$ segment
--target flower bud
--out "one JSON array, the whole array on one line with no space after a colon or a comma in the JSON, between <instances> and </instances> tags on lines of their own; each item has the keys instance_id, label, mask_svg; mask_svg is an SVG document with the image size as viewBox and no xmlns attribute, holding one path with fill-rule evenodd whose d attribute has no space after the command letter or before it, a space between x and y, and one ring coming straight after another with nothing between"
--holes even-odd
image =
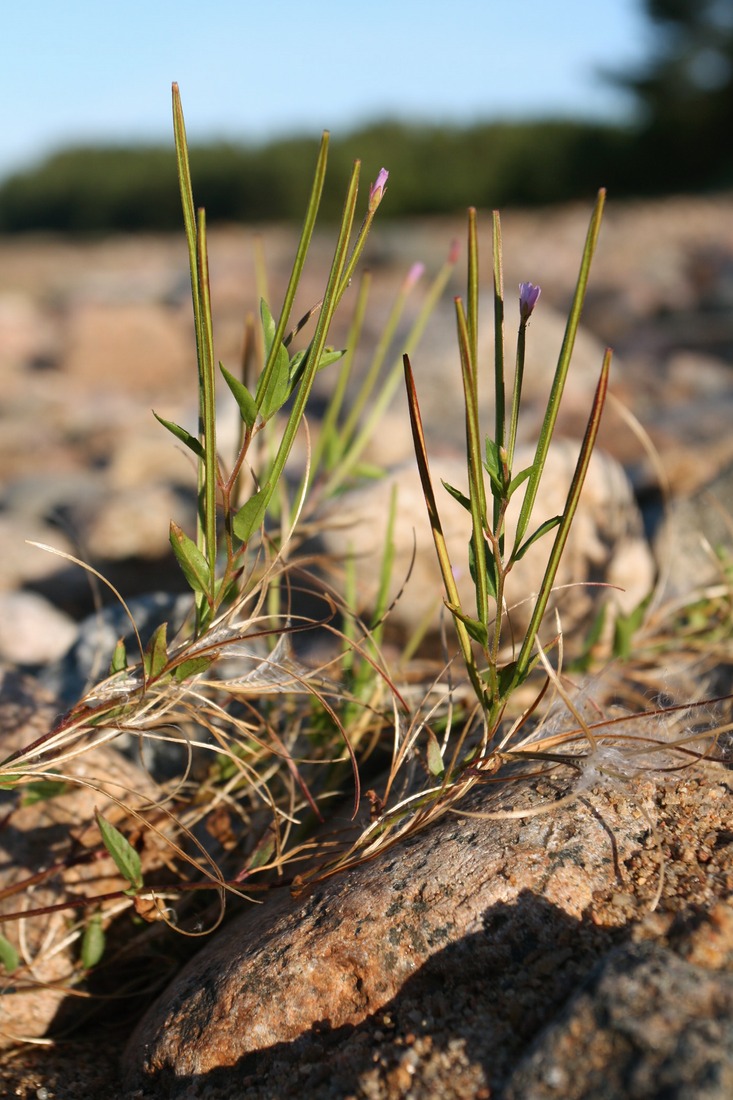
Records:
<instances>
[{"instance_id":1,"label":"flower bud","mask_svg":"<svg viewBox=\"0 0 733 1100\"><path fill-rule=\"evenodd\" d=\"M370 186L368 208L370 213L374 213L382 200L385 191L389 173L385 168L381 168L379 172L376 181Z\"/></svg>"},{"instance_id":2,"label":"flower bud","mask_svg":"<svg viewBox=\"0 0 733 1100\"><path fill-rule=\"evenodd\" d=\"M540 296L541 291L540 287L529 282L523 282L519 284L520 299L520 318L522 322L528 321Z\"/></svg>"}]
</instances>

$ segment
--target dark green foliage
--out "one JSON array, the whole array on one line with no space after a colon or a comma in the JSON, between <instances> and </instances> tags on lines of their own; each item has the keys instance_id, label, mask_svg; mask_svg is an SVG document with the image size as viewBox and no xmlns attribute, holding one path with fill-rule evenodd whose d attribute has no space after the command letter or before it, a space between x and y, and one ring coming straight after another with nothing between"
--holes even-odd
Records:
<instances>
[{"instance_id":1,"label":"dark green foliage","mask_svg":"<svg viewBox=\"0 0 733 1100\"><path fill-rule=\"evenodd\" d=\"M390 168L389 195L379 218L457 213L469 206L486 207L548 204L588 196L604 185L614 197L706 190L733 186L733 148L728 137L733 126L733 0L642 0L654 33L648 59L634 71L607 73L605 78L629 90L639 106L635 125L625 126L565 120L480 123L466 128L380 121L331 142L329 183L321 202L321 218L340 218L343 192L357 155L363 162L362 178L373 181L383 164ZM180 210L173 148L135 146L72 149L52 155L43 163L0 184L0 233L41 230L80 234L141 230L169 231L180 228ZM300 221L309 194L315 136L302 136L256 146L219 143L191 150L191 168L197 182L197 202L206 208L208 223L226 221L250 223L280 220Z\"/></svg>"},{"instance_id":2,"label":"dark green foliage","mask_svg":"<svg viewBox=\"0 0 733 1100\"><path fill-rule=\"evenodd\" d=\"M633 93L640 106L640 122L635 137L636 161L628 166L636 190L648 193L733 187L733 148L729 139L733 122L733 0L644 0L644 6L655 31L650 58L634 71L612 75L613 80Z\"/></svg>"},{"instance_id":3,"label":"dark green foliage","mask_svg":"<svg viewBox=\"0 0 733 1100\"><path fill-rule=\"evenodd\" d=\"M321 216L332 220L340 218L344 188L357 155L363 161L362 177L373 181L384 164L390 169L389 198L380 215L394 217L461 212L466 206L533 205L587 196L601 182L614 187L629 135L615 127L585 123L551 122L481 124L466 129L432 126L412 126L391 122L376 123L356 133L332 140L329 185L322 199ZM150 146L74 148L52 156L35 168L8 178L0 187L0 232L47 231L80 234L150 230L179 230L180 210L174 150ZM262 148L219 144L191 150L191 169L196 181L198 203L206 208L208 223L227 221L253 223L278 220L300 221L310 189L315 143L312 137L276 141Z\"/></svg>"}]
</instances>

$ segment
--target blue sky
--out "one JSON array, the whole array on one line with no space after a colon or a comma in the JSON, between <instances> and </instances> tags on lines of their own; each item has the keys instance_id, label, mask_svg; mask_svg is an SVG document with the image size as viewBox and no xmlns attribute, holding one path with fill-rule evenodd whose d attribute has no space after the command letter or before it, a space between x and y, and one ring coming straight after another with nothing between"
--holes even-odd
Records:
<instances>
[{"instance_id":1,"label":"blue sky","mask_svg":"<svg viewBox=\"0 0 733 1100\"><path fill-rule=\"evenodd\" d=\"M445 0L263 0L195 0L95 0L17 0L2 10L0 176L70 142L105 140L170 140L170 84L179 81L190 139L260 140L292 132L346 131L363 122L384 116L468 123L476 119L549 114L618 117L630 108L627 100L597 79L598 67L623 68L644 57L649 39L639 0Z\"/></svg>"}]
</instances>

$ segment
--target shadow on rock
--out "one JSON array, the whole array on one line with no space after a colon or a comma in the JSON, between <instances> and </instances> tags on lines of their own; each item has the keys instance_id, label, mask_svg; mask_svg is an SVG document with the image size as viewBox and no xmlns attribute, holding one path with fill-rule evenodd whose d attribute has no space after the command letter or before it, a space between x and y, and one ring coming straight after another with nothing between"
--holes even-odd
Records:
<instances>
[{"instance_id":1,"label":"shadow on rock","mask_svg":"<svg viewBox=\"0 0 733 1100\"><path fill-rule=\"evenodd\" d=\"M397 995L358 1025L332 1028L327 1015L294 1041L279 1043L244 1056L233 1065L182 1077L165 1068L141 1089L126 1094L131 1099L200 1097L381 1096L492 1096L534 1038L584 981L599 960L624 933L595 926L589 921L572 919L559 908L526 891L511 905L499 903L484 915L483 928L436 952L403 986Z\"/></svg>"}]
</instances>

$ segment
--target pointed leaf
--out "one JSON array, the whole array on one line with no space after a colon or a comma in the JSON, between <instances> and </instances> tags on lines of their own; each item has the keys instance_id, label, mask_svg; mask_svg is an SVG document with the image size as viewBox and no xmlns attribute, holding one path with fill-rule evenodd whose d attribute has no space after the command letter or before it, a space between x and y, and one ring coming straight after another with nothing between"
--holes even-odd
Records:
<instances>
[{"instance_id":1,"label":"pointed leaf","mask_svg":"<svg viewBox=\"0 0 733 1100\"><path fill-rule=\"evenodd\" d=\"M534 471L534 465L531 465L516 475L510 482L507 492L507 497L510 498L516 490Z\"/></svg>"},{"instance_id":2,"label":"pointed leaf","mask_svg":"<svg viewBox=\"0 0 733 1100\"><path fill-rule=\"evenodd\" d=\"M465 627L471 638L485 648L488 643L488 633L486 628L483 624L467 615L459 608L454 605L447 604L448 608L451 612Z\"/></svg>"},{"instance_id":3,"label":"pointed leaf","mask_svg":"<svg viewBox=\"0 0 733 1100\"><path fill-rule=\"evenodd\" d=\"M167 647L167 623L163 622L154 632L147 645L144 655L144 665L147 676L151 678L156 678L161 675L168 662Z\"/></svg>"},{"instance_id":4,"label":"pointed leaf","mask_svg":"<svg viewBox=\"0 0 733 1100\"><path fill-rule=\"evenodd\" d=\"M485 442L486 460L483 465L490 478L493 496L503 497L505 490L504 473L503 464L501 460L499 445L489 437L486 437Z\"/></svg>"},{"instance_id":5,"label":"pointed leaf","mask_svg":"<svg viewBox=\"0 0 733 1100\"><path fill-rule=\"evenodd\" d=\"M171 521L169 537L173 551L187 582L194 592L205 595L209 595L210 585L210 572L208 564L203 555L196 545L183 531L177 524Z\"/></svg>"},{"instance_id":6,"label":"pointed leaf","mask_svg":"<svg viewBox=\"0 0 733 1100\"><path fill-rule=\"evenodd\" d=\"M470 513L471 509L471 503L469 498L463 493L442 479L441 480L443 485L447 492L466 510Z\"/></svg>"},{"instance_id":7,"label":"pointed leaf","mask_svg":"<svg viewBox=\"0 0 733 1100\"><path fill-rule=\"evenodd\" d=\"M263 522L267 508L268 499L263 488L253 495L235 515L233 521L233 530L236 537L246 544L254 532L260 528Z\"/></svg>"},{"instance_id":8,"label":"pointed leaf","mask_svg":"<svg viewBox=\"0 0 733 1100\"><path fill-rule=\"evenodd\" d=\"M90 918L83 935L81 946L81 961L85 970L90 970L98 964L103 956L106 944L106 939L100 914L96 914Z\"/></svg>"},{"instance_id":9,"label":"pointed leaf","mask_svg":"<svg viewBox=\"0 0 733 1100\"><path fill-rule=\"evenodd\" d=\"M213 657L205 656L197 656L183 662L175 668L175 679L180 682L208 669L213 662Z\"/></svg>"},{"instance_id":10,"label":"pointed leaf","mask_svg":"<svg viewBox=\"0 0 733 1100\"><path fill-rule=\"evenodd\" d=\"M651 598L651 595L644 599L628 614L618 614L614 626L614 641L613 650L616 657L629 658L633 651L633 637L642 624ZM604 604L603 609L608 605Z\"/></svg>"},{"instance_id":11,"label":"pointed leaf","mask_svg":"<svg viewBox=\"0 0 733 1100\"><path fill-rule=\"evenodd\" d=\"M291 389L297 384L301 377L305 366L305 361L308 348L296 353L290 361L290 383ZM342 358L346 354L346 350L339 350L328 347L326 347L319 360L316 370L320 371Z\"/></svg>"},{"instance_id":12,"label":"pointed leaf","mask_svg":"<svg viewBox=\"0 0 733 1100\"><path fill-rule=\"evenodd\" d=\"M256 403L260 413L265 420L269 419L286 401L291 391L290 382L290 360L286 349L282 343L274 354L271 365L270 360L276 328L275 322L266 302L261 299L261 316L265 347L266 367L258 382L256 397Z\"/></svg>"},{"instance_id":13,"label":"pointed leaf","mask_svg":"<svg viewBox=\"0 0 733 1100\"><path fill-rule=\"evenodd\" d=\"M505 696L523 683L527 676L528 672L526 671L518 675L517 662L510 662L498 670L498 683L500 695Z\"/></svg>"},{"instance_id":14,"label":"pointed leaf","mask_svg":"<svg viewBox=\"0 0 733 1100\"><path fill-rule=\"evenodd\" d=\"M173 422L165 419L153 411L153 414L160 424L168 430L194 453L198 457L204 459L204 449L197 437L191 434L188 430Z\"/></svg>"},{"instance_id":15,"label":"pointed leaf","mask_svg":"<svg viewBox=\"0 0 733 1100\"><path fill-rule=\"evenodd\" d=\"M94 812L104 846L114 862L121 875L129 882L132 889L136 891L142 888L143 882L141 863L139 855L122 833L97 811Z\"/></svg>"},{"instance_id":16,"label":"pointed leaf","mask_svg":"<svg viewBox=\"0 0 733 1100\"><path fill-rule=\"evenodd\" d=\"M250 430L254 425L257 418L257 404L245 385L225 368L222 363L218 363L220 370L239 408L243 420Z\"/></svg>"},{"instance_id":17,"label":"pointed leaf","mask_svg":"<svg viewBox=\"0 0 733 1100\"><path fill-rule=\"evenodd\" d=\"M109 669L109 675L111 676L123 671L127 668L127 656L126 647L123 640L119 639L116 644L110 664Z\"/></svg>"},{"instance_id":18,"label":"pointed leaf","mask_svg":"<svg viewBox=\"0 0 733 1100\"><path fill-rule=\"evenodd\" d=\"M4 936L0 935L0 962L8 974L12 973L17 967L19 963L19 959L17 951L13 946Z\"/></svg>"},{"instance_id":19,"label":"pointed leaf","mask_svg":"<svg viewBox=\"0 0 733 1100\"><path fill-rule=\"evenodd\" d=\"M66 792L67 788L66 782L62 780L38 780L23 787L21 798L21 805L24 807L33 805L39 802L47 801Z\"/></svg>"},{"instance_id":20,"label":"pointed leaf","mask_svg":"<svg viewBox=\"0 0 733 1100\"><path fill-rule=\"evenodd\" d=\"M562 516L556 516L543 522L516 552L513 556L513 561L518 561L523 557L532 544L539 540L545 534L559 526L563 518Z\"/></svg>"}]
</instances>

